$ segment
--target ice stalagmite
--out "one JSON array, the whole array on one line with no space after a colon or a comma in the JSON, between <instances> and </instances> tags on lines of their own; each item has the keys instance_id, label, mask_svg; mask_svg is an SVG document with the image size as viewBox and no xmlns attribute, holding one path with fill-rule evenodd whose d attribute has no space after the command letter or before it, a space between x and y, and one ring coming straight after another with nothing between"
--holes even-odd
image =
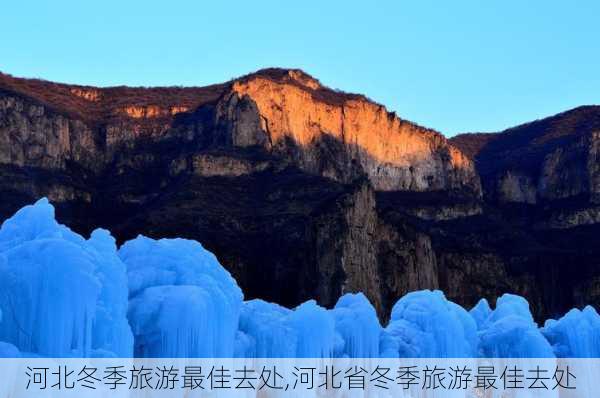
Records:
<instances>
[{"instance_id":1,"label":"ice stalagmite","mask_svg":"<svg viewBox=\"0 0 600 398\"><path fill-rule=\"evenodd\" d=\"M128 357L133 356L133 335L127 319L128 303L128 285L125 265L118 256L115 240L107 230L98 229L93 231L88 242L91 247L96 249L97 263L96 277L100 282L101 288L93 323L92 331L95 351L94 356L107 356Z\"/></svg>"},{"instance_id":2,"label":"ice stalagmite","mask_svg":"<svg viewBox=\"0 0 600 398\"><path fill-rule=\"evenodd\" d=\"M183 239L169 239L155 240L141 236L124 244L119 251L120 258L127 264L130 300L129 309L129 320L135 336L135 355L145 357L232 357L243 296L234 279L219 263L214 255L204 249L200 243Z\"/></svg>"},{"instance_id":3,"label":"ice stalagmite","mask_svg":"<svg viewBox=\"0 0 600 398\"><path fill-rule=\"evenodd\" d=\"M340 298L332 311L331 311L335 321L335 329L340 336L343 342L343 346L335 352L335 357L368 358L374 358L379 356L379 344L381 332L381 327L374 308L363 293L346 294Z\"/></svg>"},{"instance_id":4,"label":"ice stalagmite","mask_svg":"<svg viewBox=\"0 0 600 398\"><path fill-rule=\"evenodd\" d=\"M56 357L73 356L130 356L132 336L125 317L127 304L122 285L125 275L124 265L116 257L114 244L107 243L111 239L107 233L101 232L89 241L56 222L54 216L54 209L45 198L33 205L24 207L0 227L0 253L4 258L0 263L0 308L4 315L4 321L0 325L0 340L13 344L22 352Z\"/></svg>"},{"instance_id":5,"label":"ice stalagmite","mask_svg":"<svg viewBox=\"0 0 600 398\"><path fill-rule=\"evenodd\" d=\"M480 339L479 344L480 355L484 357L513 358L548 358L554 356L550 345L540 332L531 315L528 302L522 297L510 294L505 294L497 300L496 307L483 322L479 334Z\"/></svg>"},{"instance_id":6,"label":"ice stalagmite","mask_svg":"<svg viewBox=\"0 0 600 398\"><path fill-rule=\"evenodd\" d=\"M585 357L596 358L600 358L600 317L594 308L590 306L586 306L583 310L573 309L564 316L558 320L547 320L542 332L551 345L557 357L576 357L581 358Z\"/></svg>"},{"instance_id":7,"label":"ice stalagmite","mask_svg":"<svg viewBox=\"0 0 600 398\"><path fill-rule=\"evenodd\" d=\"M292 357L304 358L317 357L332 357L337 352L343 352L344 344L342 338L336 331L336 325L331 312L316 304L315 300L309 300L291 311L276 304L268 303L261 300L252 300L244 303L240 319L240 330L244 341L248 342L245 352L245 356L252 357L275 357L279 358Z\"/></svg>"},{"instance_id":8,"label":"ice stalagmite","mask_svg":"<svg viewBox=\"0 0 600 398\"><path fill-rule=\"evenodd\" d=\"M492 311L487 300L485 299L481 299L469 312L475 321L477 325L478 330L482 328Z\"/></svg>"},{"instance_id":9,"label":"ice stalagmite","mask_svg":"<svg viewBox=\"0 0 600 398\"><path fill-rule=\"evenodd\" d=\"M290 315L289 320L290 326L296 331L297 340L296 357L303 358L332 357L336 345L341 345L341 341L335 331L335 325L332 316L327 310L319 306L314 300L310 300L298 306Z\"/></svg>"},{"instance_id":10,"label":"ice stalagmite","mask_svg":"<svg viewBox=\"0 0 600 398\"><path fill-rule=\"evenodd\" d=\"M427 358L444 357L472 357L476 356L477 336L477 329L475 321L466 310L454 303L447 300L441 291L418 291L409 293L398 301L393 308L390 322L385 331L384 343L382 350L388 357L393 350L395 344L399 357L423 357Z\"/></svg>"},{"instance_id":11,"label":"ice stalagmite","mask_svg":"<svg viewBox=\"0 0 600 398\"><path fill-rule=\"evenodd\" d=\"M293 311L275 304L259 300L252 300L244 303L241 312L239 325L242 341L239 343L244 346L243 352L243 356L248 357L266 358L273 357L283 358L296 356L297 344L297 338L296 331L291 328L288 321L289 315Z\"/></svg>"}]
</instances>

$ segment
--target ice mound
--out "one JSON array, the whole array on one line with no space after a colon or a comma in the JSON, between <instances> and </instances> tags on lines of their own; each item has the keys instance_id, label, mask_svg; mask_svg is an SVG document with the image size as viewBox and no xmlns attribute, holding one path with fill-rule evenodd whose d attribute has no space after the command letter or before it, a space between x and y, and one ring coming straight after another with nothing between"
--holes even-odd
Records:
<instances>
[{"instance_id":1,"label":"ice mound","mask_svg":"<svg viewBox=\"0 0 600 398\"><path fill-rule=\"evenodd\" d=\"M114 241L106 231L97 231L88 241L55 221L53 208L45 198L30 206L26 206L1 225L0 235L0 305L4 318L0 326L0 340L14 345L22 352L56 357L73 356L81 357L94 356L113 356L126 357L132 355L132 335L126 319L127 301L125 268L118 258Z\"/></svg>"},{"instance_id":2,"label":"ice mound","mask_svg":"<svg viewBox=\"0 0 600 398\"><path fill-rule=\"evenodd\" d=\"M334 354L334 347L340 343L339 337L335 331L335 324L333 319L328 311L319 305L313 300L309 300L296 308L290 315L289 321L291 326L296 332L298 340L297 339L296 357L301 358L330 357Z\"/></svg>"},{"instance_id":3,"label":"ice mound","mask_svg":"<svg viewBox=\"0 0 600 398\"><path fill-rule=\"evenodd\" d=\"M395 344L399 357L425 358L448 357L475 357L477 352L477 327L475 321L468 312L458 305L447 300L441 291L419 291L410 293L400 299L393 307L390 322L386 329L383 350L388 356Z\"/></svg>"},{"instance_id":4,"label":"ice mound","mask_svg":"<svg viewBox=\"0 0 600 398\"><path fill-rule=\"evenodd\" d=\"M469 312L475 321L477 325L477 329L480 331L492 312L491 308L487 300L483 297Z\"/></svg>"},{"instance_id":5,"label":"ice mound","mask_svg":"<svg viewBox=\"0 0 600 398\"><path fill-rule=\"evenodd\" d=\"M248 301L243 304L240 316L239 327L241 334L238 338L239 343L243 348L241 357L254 357L258 358L281 357L295 357L297 348L297 337L295 332L288 323L288 319L292 311L288 309L275 304L256 299Z\"/></svg>"},{"instance_id":6,"label":"ice mound","mask_svg":"<svg viewBox=\"0 0 600 398\"><path fill-rule=\"evenodd\" d=\"M252 300L244 303L241 313L239 327L241 333L238 337L238 346L242 347L243 357L351 357L355 358L378 357L380 336L382 330L374 309L368 300L362 293L345 295L340 298L334 309L326 310L311 299L292 310L260 300Z\"/></svg>"},{"instance_id":7,"label":"ice mound","mask_svg":"<svg viewBox=\"0 0 600 398\"><path fill-rule=\"evenodd\" d=\"M206 250L198 242L182 239L167 239L155 240L141 236L124 244L119 251L120 258L127 266L130 299L128 316L135 336L135 355L142 357L233 357L234 348L243 296L234 279L219 263L214 255Z\"/></svg>"},{"instance_id":8,"label":"ice mound","mask_svg":"<svg viewBox=\"0 0 600 398\"><path fill-rule=\"evenodd\" d=\"M379 356L379 344L382 329L376 314L375 310L365 295L361 293L353 294L348 293L341 297L336 304L332 312L335 322L335 329L341 339L343 346L336 348L335 357L365 358L373 358Z\"/></svg>"},{"instance_id":9,"label":"ice mound","mask_svg":"<svg viewBox=\"0 0 600 398\"><path fill-rule=\"evenodd\" d=\"M552 346L557 357L600 358L600 317L593 307L587 306L581 311L577 309L573 309L564 316L558 320L547 320L542 331L542 333Z\"/></svg>"},{"instance_id":10,"label":"ice mound","mask_svg":"<svg viewBox=\"0 0 600 398\"><path fill-rule=\"evenodd\" d=\"M510 294L505 294L497 300L496 307L482 323L479 334L479 347L480 355L484 357L509 358L548 358L554 356L551 346L541 333L531 315L528 302L522 297ZM486 311L481 309L475 313L483 313Z\"/></svg>"},{"instance_id":11,"label":"ice mound","mask_svg":"<svg viewBox=\"0 0 600 398\"><path fill-rule=\"evenodd\" d=\"M91 247L95 249L98 255L98 261L100 265L97 269L95 275L102 287L97 301L92 331L95 351L94 356L108 357L106 356L127 357L132 356L133 336L127 317L128 305L128 284L125 266L118 256L115 240L107 230L99 229L93 231L88 242Z\"/></svg>"},{"instance_id":12,"label":"ice mound","mask_svg":"<svg viewBox=\"0 0 600 398\"><path fill-rule=\"evenodd\" d=\"M240 319L240 330L249 341L244 352L246 357L296 357L300 358L323 357L333 357L336 345L341 348L343 344L339 335L336 335L335 324L330 312L316 304L314 300L307 301L293 310L287 309L276 304L268 303L261 300L252 300L245 303L242 309Z\"/></svg>"}]
</instances>

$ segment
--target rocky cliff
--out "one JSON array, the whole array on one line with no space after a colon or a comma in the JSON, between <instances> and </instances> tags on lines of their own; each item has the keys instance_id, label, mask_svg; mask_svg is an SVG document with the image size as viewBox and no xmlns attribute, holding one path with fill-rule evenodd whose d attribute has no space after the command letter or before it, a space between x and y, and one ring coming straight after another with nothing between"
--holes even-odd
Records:
<instances>
[{"instance_id":1,"label":"rocky cliff","mask_svg":"<svg viewBox=\"0 0 600 398\"><path fill-rule=\"evenodd\" d=\"M479 233L478 245L485 254L493 257L501 270L516 270L524 279L514 282L517 288L537 297L539 307L546 306L550 316L565 310L565 302L581 305L587 301L599 305L600 245L598 239L600 228L600 184L600 160L598 153L600 142L600 106L583 106L554 116L522 125L494 134L466 134L455 137L450 141L474 160L483 185L484 198L487 209L481 219L481 226L496 234L487 233L487 239L480 239L484 234Z\"/></svg>"},{"instance_id":2,"label":"rocky cliff","mask_svg":"<svg viewBox=\"0 0 600 398\"><path fill-rule=\"evenodd\" d=\"M600 164L598 155L600 139L600 106L583 106L545 119L518 126L496 134L465 134L454 137L451 141L476 161L489 200L504 203L535 203L550 202L579 197L590 203L597 203L600 199Z\"/></svg>"},{"instance_id":3,"label":"rocky cliff","mask_svg":"<svg viewBox=\"0 0 600 398\"><path fill-rule=\"evenodd\" d=\"M405 121L363 96L333 91L300 70L268 69L225 83L201 88L100 88L59 84L0 75L0 219L24 205L44 195L56 204L59 219L85 235L96 224L109 228L122 241L141 233L155 237L182 236L199 240L229 268L247 294L292 306L311 297L331 306L342 292L364 290L382 315L401 294L420 288L443 288L456 301L467 306L483 295L492 299L507 290L526 295L534 304L537 315L551 314L580 303L598 300L593 282L562 274L573 259L568 251L548 258L534 250L545 240L560 240L575 220L587 219L587 228L596 228L592 215L596 183L594 133L584 133L579 125L561 136L578 136L548 146L557 159L545 161L533 174L531 163L512 169L513 144L500 144L508 134L458 137L451 142L436 132ZM548 199L559 201L583 195L590 199L575 212L548 215L541 203ZM583 251L577 259L583 274L596 276L596 263ZM505 207L512 202L536 208L535 224L547 229L532 229L530 211ZM522 140L516 147L532 145Z\"/></svg>"}]
</instances>

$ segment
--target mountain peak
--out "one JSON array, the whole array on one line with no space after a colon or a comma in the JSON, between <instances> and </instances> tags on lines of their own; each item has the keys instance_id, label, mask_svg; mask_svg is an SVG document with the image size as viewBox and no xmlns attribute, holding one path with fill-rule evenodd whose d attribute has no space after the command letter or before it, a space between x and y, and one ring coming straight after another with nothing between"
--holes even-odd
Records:
<instances>
[{"instance_id":1,"label":"mountain peak","mask_svg":"<svg viewBox=\"0 0 600 398\"><path fill-rule=\"evenodd\" d=\"M255 78L266 78L277 82L297 84L315 90L325 87L320 82L320 81L304 71L300 69L292 68L283 68L271 67L269 68L264 68L234 80L247 80Z\"/></svg>"}]
</instances>

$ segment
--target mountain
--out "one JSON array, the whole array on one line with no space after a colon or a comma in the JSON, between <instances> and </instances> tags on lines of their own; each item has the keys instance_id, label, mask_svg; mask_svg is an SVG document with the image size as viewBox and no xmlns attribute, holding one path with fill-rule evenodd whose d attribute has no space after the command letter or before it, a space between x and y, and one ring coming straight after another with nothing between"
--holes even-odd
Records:
<instances>
[{"instance_id":1,"label":"mountain","mask_svg":"<svg viewBox=\"0 0 600 398\"><path fill-rule=\"evenodd\" d=\"M539 298L538 307L547 307L548 315L555 316L566 309L565 302L580 306L585 302L599 305L600 247L598 239L600 226L600 106L582 106L557 115L492 134L466 134L457 136L449 140L474 161L482 183L484 199L487 208L482 225L488 236L484 245L486 254L501 258L505 268L512 268L515 272L535 275L527 285L515 288L525 291L535 289Z\"/></svg>"},{"instance_id":2,"label":"mountain","mask_svg":"<svg viewBox=\"0 0 600 398\"><path fill-rule=\"evenodd\" d=\"M600 159L599 155L600 121L600 106L584 106L547 118L512 128L496 134L464 134L453 138L451 142L477 162L477 168L489 199L498 202L540 203L550 203L562 200L579 200L583 203L593 204L600 202Z\"/></svg>"},{"instance_id":3,"label":"mountain","mask_svg":"<svg viewBox=\"0 0 600 398\"><path fill-rule=\"evenodd\" d=\"M469 307L482 296L493 300L507 290L527 296L537 317L556 314L575 305L599 302L594 280L600 275L594 242L596 221L556 223L555 218L593 211L592 189L579 188L595 165L591 154L584 170L580 153L592 153L597 110L585 108L578 117L555 116L559 119L533 128L524 126L492 135L463 135L449 140L439 133L406 121L365 97L332 90L301 70L267 69L224 83L200 88L165 87L161 88L95 87L62 84L0 75L0 220L44 195L56 205L58 219L80 233L89 234L96 225L111 229L120 242L142 234L157 238L179 236L199 240L232 272L248 298L259 297L292 307L311 297L330 307L343 292L363 290L383 318L397 298L414 289L441 288L449 298ZM543 179L536 169L547 154L562 150L551 177Z\"/></svg>"}]
</instances>

